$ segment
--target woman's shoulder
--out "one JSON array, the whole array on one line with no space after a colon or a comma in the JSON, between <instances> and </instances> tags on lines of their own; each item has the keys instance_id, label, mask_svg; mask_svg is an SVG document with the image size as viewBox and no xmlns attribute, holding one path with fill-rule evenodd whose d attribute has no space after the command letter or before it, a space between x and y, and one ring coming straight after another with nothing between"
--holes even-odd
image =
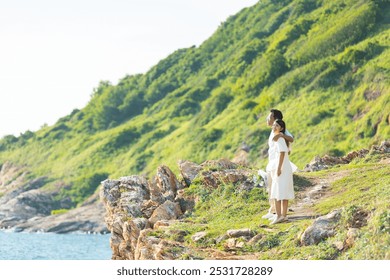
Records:
<instances>
[{"instance_id":1,"label":"woman's shoulder","mask_svg":"<svg viewBox=\"0 0 390 280\"><path fill-rule=\"evenodd\" d=\"M286 140L282 137L280 137L276 142L275 144L281 148L279 149L283 149L283 150L287 149L287 144Z\"/></svg>"},{"instance_id":2,"label":"woman's shoulder","mask_svg":"<svg viewBox=\"0 0 390 280\"><path fill-rule=\"evenodd\" d=\"M277 139L276 141L274 137L273 142L278 142L285 141L283 137L282 136L281 134Z\"/></svg>"}]
</instances>

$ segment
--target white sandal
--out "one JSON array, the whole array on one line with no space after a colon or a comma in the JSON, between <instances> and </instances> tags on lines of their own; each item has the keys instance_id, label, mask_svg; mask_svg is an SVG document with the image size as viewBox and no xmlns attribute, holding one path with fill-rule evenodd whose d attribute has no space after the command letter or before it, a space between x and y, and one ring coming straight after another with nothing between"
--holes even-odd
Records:
<instances>
[{"instance_id":1,"label":"white sandal","mask_svg":"<svg viewBox=\"0 0 390 280\"><path fill-rule=\"evenodd\" d=\"M274 214L269 212L261 217L264 219L269 219L274 217Z\"/></svg>"},{"instance_id":2,"label":"white sandal","mask_svg":"<svg viewBox=\"0 0 390 280\"><path fill-rule=\"evenodd\" d=\"M271 225L283 222L284 221L284 217L282 216L278 217L275 217L274 220L269 224Z\"/></svg>"}]
</instances>

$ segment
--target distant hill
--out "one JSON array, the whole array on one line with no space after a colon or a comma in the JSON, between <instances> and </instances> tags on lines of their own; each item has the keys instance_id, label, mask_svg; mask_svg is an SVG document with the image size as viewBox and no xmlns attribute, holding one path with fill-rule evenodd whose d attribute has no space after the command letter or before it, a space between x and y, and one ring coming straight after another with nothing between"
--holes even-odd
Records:
<instances>
[{"instance_id":1,"label":"distant hill","mask_svg":"<svg viewBox=\"0 0 390 280\"><path fill-rule=\"evenodd\" d=\"M87 106L58 120L56 124L34 132L28 131L17 137L10 135L0 140L0 165L10 162L27 170L30 178L46 177L41 189L55 194L53 200L68 201L65 208L77 206L95 193L101 181L108 177L115 178L132 174L152 174L161 163L174 167L180 158L200 163L208 159L233 158L244 143L249 149L249 165L264 169L267 159L266 148L270 128L265 125L265 118L272 107L283 111L288 129L296 137L290 159L302 169L314 156L327 154L337 156L390 139L390 3L386 0L336 0L332 1L310 0L264 0L230 17L200 46L177 50L143 74L126 76L115 85L102 81L94 91ZM0 197L9 190L0 187Z\"/></svg>"}]
</instances>

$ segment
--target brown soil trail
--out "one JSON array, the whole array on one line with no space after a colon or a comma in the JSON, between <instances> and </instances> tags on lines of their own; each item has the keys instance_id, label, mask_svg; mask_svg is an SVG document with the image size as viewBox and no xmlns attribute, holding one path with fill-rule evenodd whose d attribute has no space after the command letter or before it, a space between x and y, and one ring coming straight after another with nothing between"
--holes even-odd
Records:
<instances>
[{"instance_id":1,"label":"brown soil trail","mask_svg":"<svg viewBox=\"0 0 390 280\"><path fill-rule=\"evenodd\" d=\"M339 171L335 172L332 172L321 178L313 176L310 176L310 172L306 172L298 173L294 182L298 190L295 193L296 198L289 208L288 219L287 223L293 223L294 221L306 219L314 219L320 216L315 210L314 207L319 201L332 195L330 187L332 183L348 175L351 171ZM205 259L226 260L250 260L259 259L260 255L260 252L256 253L241 253L228 251L228 252L210 248L197 249L199 255L202 255ZM270 226L264 224L261 226L271 232L278 231Z\"/></svg>"},{"instance_id":2,"label":"brown soil trail","mask_svg":"<svg viewBox=\"0 0 390 280\"><path fill-rule=\"evenodd\" d=\"M306 175L302 178L298 172L298 175L300 179L304 178L306 187L299 187L295 194L296 198L294 202L290 205L289 210L288 217L290 221L306 219L314 219L320 215L316 212L314 207L319 201L332 195L330 188L331 184L336 181L348 175L351 172L349 171L330 172L326 177L322 178L316 177L311 177L308 172L301 172Z\"/></svg>"}]
</instances>

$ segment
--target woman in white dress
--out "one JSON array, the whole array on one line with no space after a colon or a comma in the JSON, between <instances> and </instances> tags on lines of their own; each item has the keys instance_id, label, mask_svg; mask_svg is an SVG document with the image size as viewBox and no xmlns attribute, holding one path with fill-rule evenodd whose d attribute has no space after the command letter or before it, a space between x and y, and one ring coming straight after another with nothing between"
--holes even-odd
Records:
<instances>
[{"instance_id":1,"label":"woman in white dress","mask_svg":"<svg viewBox=\"0 0 390 280\"><path fill-rule=\"evenodd\" d=\"M271 188L270 199L274 199L275 203L276 217L271 222L271 224L279 223L287 220L288 200L294 199L293 178L293 169L297 167L290 162L288 152L288 147L284 138L280 137L277 141L272 141L269 150L270 156L270 160L267 166L267 171L271 173L272 183ZM286 130L286 126L283 120L276 119L272 127L273 131L275 135L283 132Z\"/></svg>"}]
</instances>

